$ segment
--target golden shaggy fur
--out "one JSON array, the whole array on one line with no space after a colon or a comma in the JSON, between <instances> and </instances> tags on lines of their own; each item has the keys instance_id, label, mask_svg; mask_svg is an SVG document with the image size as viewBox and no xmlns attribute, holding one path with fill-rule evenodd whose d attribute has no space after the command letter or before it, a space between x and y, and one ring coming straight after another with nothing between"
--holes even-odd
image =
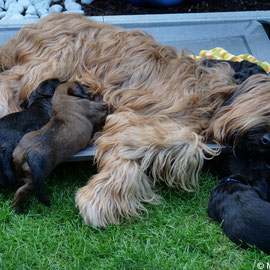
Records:
<instances>
[{"instance_id":1,"label":"golden shaggy fur","mask_svg":"<svg viewBox=\"0 0 270 270\"><path fill-rule=\"evenodd\" d=\"M147 33L135 30L127 31L111 25L95 22L83 16L67 14L56 14L47 17L36 24L26 26L17 35L0 48L0 61L3 72L0 76L0 111L2 116L19 109L19 104L28 97L41 81L57 77L60 81L75 80L89 85L97 93L101 94L113 113L107 119L103 134L96 140L96 159L99 172L91 178L86 186L78 190L76 197L76 203L85 222L98 227L104 227L110 223L118 224L122 217L139 216L144 207L143 202L158 203L160 199L154 190L157 182L164 181L170 186L191 191L198 187L198 174L203 164L204 159L213 157L219 153L210 149L206 144L207 138L222 143L229 134L239 128L245 130L258 123L264 121L265 112L270 109L270 91L263 90L263 98L258 100L258 105L251 108L254 112L249 114L251 97L258 99L258 94L253 94L246 90L248 96L237 99L227 107L222 106L227 97L233 95L239 88L234 82L232 69L225 64L207 68L184 54L180 59L173 48L159 44ZM269 79L264 77L268 84Z\"/></svg>"}]
</instances>

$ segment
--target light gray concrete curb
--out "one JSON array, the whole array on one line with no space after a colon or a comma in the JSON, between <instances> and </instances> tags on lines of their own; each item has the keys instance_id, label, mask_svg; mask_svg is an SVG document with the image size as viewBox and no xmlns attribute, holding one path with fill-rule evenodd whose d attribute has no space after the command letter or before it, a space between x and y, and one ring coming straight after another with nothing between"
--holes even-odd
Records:
<instances>
[{"instance_id":1,"label":"light gray concrete curb","mask_svg":"<svg viewBox=\"0 0 270 270\"><path fill-rule=\"evenodd\" d=\"M266 21L270 22L270 10L268 11L255 11L233 12L227 12L205 13L173 14L142 15L132 15L110 16L104 16L103 21L108 23L125 25L132 24L136 23L137 25L154 24L163 24L179 23L186 24L197 23L204 22L202 23L211 22L209 23L218 22L236 22L254 20L262 21Z\"/></svg>"},{"instance_id":2,"label":"light gray concrete curb","mask_svg":"<svg viewBox=\"0 0 270 270\"><path fill-rule=\"evenodd\" d=\"M125 15L103 16L96 16L88 17L97 21L115 24L127 25L132 24L142 25L155 24L160 24L164 25L174 23L179 23L188 24L192 23L209 22L211 23L216 22L235 22L253 20L270 22L270 10L268 11L253 11L233 12L199 13L193 13L185 14L187 13L169 14L140 15ZM23 20L11 21L6 20L4 21L0 21L0 28L20 28L27 24L33 23L39 20L33 19L21 19Z\"/></svg>"}]
</instances>

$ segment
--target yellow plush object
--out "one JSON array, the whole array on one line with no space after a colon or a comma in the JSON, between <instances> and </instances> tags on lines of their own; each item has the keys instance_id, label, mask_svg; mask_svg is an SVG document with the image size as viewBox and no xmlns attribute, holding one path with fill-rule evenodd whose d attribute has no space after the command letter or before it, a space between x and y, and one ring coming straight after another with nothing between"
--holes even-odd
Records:
<instances>
[{"instance_id":1,"label":"yellow plush object","mask_svg":"<svg viewBox=\"0 0 270 270\"><path fill-rule=\"evenodd\" d=\"M238 56L236 56L228 52L224 49L219 47L217 47L211 50L204 50L200 51L200 55L195 58L197 59L204 58L222 60L228 60L240 62L244 60L246 60L253 63L256 63L263 68L266 72L270 72L270 64L267 62L262 62L258 61L255 57L249 54L242 54Z\"/></svg>"}]
</instances>

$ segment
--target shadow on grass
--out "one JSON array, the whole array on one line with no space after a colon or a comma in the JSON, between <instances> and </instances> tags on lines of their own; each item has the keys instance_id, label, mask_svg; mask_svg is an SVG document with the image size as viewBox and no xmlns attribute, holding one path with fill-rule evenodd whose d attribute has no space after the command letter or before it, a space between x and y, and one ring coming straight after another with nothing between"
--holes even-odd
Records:
<instances>
[{"instance_id":1,"label":"shadow on grass","mask_svg":"<svg viewBox=\"0 0 270 270\"><path fill-rule=\"evenodd\" d=\"M45 215L57 209L57 207L63 207L65 204L69 209L73 209L73 214L79 211L73 206L75 205L74 200L76 191L81 187L85 185L92 175L96 174L97 172L96 166L91 162L84 162L62 163L55 168L46 183L46 192L52 202L51 207L48 208L38 202L34 196L30 198L29 202L26 206L27 214L29 209L32 214L41 214ZM182 212L190 213L194 212L194 207L200 207L202 204L207 207L208 198L211 190L216 183L215 177L208 173L202 173L200 177L200 188L196 193L188 192L167 187L163 182L157 188L157 192L163 199L159 207L160 211L167 210L175 214L179 208ZM0 203L4 204L11 203L15 190L7 189L0 193ZM146 204L145 206L148 212L155 211L157 206ZM148 215L142 215L146 217Z\"/></svg>"}]
</instances>

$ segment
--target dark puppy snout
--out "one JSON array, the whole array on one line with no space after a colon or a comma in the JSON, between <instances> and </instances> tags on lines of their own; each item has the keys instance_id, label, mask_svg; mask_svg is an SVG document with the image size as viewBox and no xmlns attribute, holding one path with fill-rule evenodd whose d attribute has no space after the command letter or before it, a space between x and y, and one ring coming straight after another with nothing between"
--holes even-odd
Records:
<instances>
[{"instance_id":1,"label":"dark puppy snout","mask_svg":"<svg viewBox=\"0 0 270 270\"><path fill-rule=\"evenodd\" d=\"M268 133L266 133L262 135L261 139L261 143L266 146L269 146L270 144L270 134Z\"/></svg>"}]
</instances>

